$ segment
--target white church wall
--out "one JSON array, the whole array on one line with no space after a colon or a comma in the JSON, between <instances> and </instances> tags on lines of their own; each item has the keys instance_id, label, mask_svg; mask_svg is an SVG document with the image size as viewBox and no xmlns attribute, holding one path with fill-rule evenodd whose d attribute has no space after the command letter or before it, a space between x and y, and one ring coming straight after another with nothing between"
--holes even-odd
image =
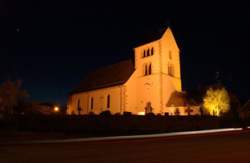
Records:
<instances>
[{"instance_id":1,"label":"white church wall","mask_svg":"<svg viewBox=\"0 0 250 163\"><path fill-rule=\"evenodd\" d=\"M167 107L166 105L168 102L170 98L172 93L175 91L176 91L176 90L172 82L171 81L171 77L170 77L166 75L162 74L162 92L161 90L162 97L161 95L162 99L162 106L164 110L162 112L163 114L167 112L170 112Z\"/></svg>"},{"instance_id":2,"label":"white church wall","mask_svg":"<svg viewBox=\"0 0 250 163\"><path fill-rule=\"evenodd\" d=\"M138 108L136 104L137 95L140 93L137 91L136 82L136 73L134 72L127 82L124 85L124 111L129 112L131 112L133 114L137 114L138 112Z\"/></svg>"},{"instance_id":3,"label":"white church wall","mask_svg":"<svg viewBox=\"0 0 250 163\"><path fill-rule=\"evenodd\" d=\"M168 28L163 36L160 40L161 55L162 69L162 73L168 75L169 75L169 70L168 72L169 66L169 65L173 65L173 70L174 72L173 77L169 78L172 80L169 82L173 83L174 87L177 91L182 91L181 80L181 75L180 58L180 54L179 49L177 45L173 35L170 29L171 28Z\"/></svg>"},{"instance_id":4,"label":"white church wall","mask_svg":"<svg viewBox=\"0 0 250 163\"><path fill-rule=\"evenodd\" d=\"M119 113L121 113L121 102L122 86L113 86L115 87L110 87L96 90L85 92L73 95L73 102L71 103L70 110L76 114L78 114L78 102L76 101L80 100L80 106L82 109L81 114L87 114L90 112L92 112L96 114L100 114L101 112L106 110L110 110L112 114ZM111 107L107 108L107 98L109 94L110 96L110 106ZM91 108L91 98L93 98L93 108Z\"/></svg>"},{"instance_id":5,"label":"white church wall","mask_svg":"<svg viewBox=\"0 0 250 163\"><path fill-rule=\"evenodd\" d=\"M159 99L160 93L160 79L159 75L149 75L151 76L146 76L142 78L137 79L137 93L138 91L137 98L137 103L136 101L137 107L137 112L145 112L145 109L148 103L150 102L151 106L153 109L153 113L157 113L156 114L160 112L160 97Z\"/></svg>"}]
</instances>

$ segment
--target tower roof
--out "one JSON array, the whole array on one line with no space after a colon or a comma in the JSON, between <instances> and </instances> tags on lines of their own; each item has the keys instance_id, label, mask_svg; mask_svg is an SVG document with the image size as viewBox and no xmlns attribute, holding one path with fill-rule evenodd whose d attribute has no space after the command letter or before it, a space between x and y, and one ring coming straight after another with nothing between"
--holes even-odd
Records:
<instances>
[{"instance_id":1,"label":"tower roof","mask_svg":"<svg viewBox=\"0 0 250 163\"><path fill-rule=\"evenodd\" d=\"M170 38L174 46L178 49L179 49L176 41L172 31L170 27L166 27L168 28L162 28L157 31L148 32L143 36L142 37L139 42L136 46L137 47L139 47L145 45L154 41L156 41L164 38L165 37Z\"/></svg>"},{"instance_id":2,"label":"tower roof","mask_svg":"<svg viewBox=\"0 0 250 163\"><path fill-rule=\"evenodd\" d=\"M158 40L162 37L166 30L166 28L163 29L162 27L161 29L148 31L143 35L139 38L138 39L138 43L134 46L138 47L154 41Z\"/></svg>"}]
</instances>

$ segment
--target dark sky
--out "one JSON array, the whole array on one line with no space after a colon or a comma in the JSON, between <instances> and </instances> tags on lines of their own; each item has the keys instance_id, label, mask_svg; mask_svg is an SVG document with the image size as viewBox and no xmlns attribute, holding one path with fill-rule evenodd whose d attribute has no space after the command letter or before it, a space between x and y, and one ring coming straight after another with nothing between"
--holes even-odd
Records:
<instances>
[{"instance_id":1,"label":"dark sky","mask_svg":"<svg viewBox=\"0 0 250 163\"><path fill-rule=\"evenodd\" d=\"M1 56L0 75L1 81L8 79L22 79L24 88L27 89L33 99L41 101L52 101L64 103L68 93L84 76L87 72L96 68L125 59L133 57L133 48L146 38L149 39L169 25L173 31L181 51L182 77L184 90L194 89L201 85L209 84L215 81L216 72L220 72L223 83L243 100L249 98L250 87L249 58L250 33L249 2L245 1L184 1L142 1L130 3L126 1L101 1L76 1L72 0L64 1L43 0L29 1L4 1L0 0L0 13L1 17L0 32L0 52Z\"/></svg>"}]
</instances>

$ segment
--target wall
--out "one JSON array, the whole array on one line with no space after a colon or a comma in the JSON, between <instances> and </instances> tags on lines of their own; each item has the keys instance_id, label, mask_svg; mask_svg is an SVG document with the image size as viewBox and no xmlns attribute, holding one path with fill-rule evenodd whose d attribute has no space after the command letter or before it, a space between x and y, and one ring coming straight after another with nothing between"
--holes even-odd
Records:
<instances>
[{"instance_id":1,"label":"wall","mask_svg":"<svg viewBox=\"0 0 250 163\"><path fill-rule=\"evenodd\" d=\"M182 91L181 78L180 52L174 37L170 28L168 28L160 40L161 57L162 67L162 72L164 75L168 75L168 66L169 64L173 64L174 66L174 76L169 76L172 84L177 91ZM170 52L172 57L170 59Z\"/></svg>"},{"instance_id":2,"label":"wall","mask_svg":"<svg viewBox=\"0 0 250 163\"><path fill-rule=\"evenodd\" d=\"M136 70L135 72L136 80L136 84L137 98L136 100L137 112L145 112L145 108L148 102L150 102L154 113L159 113L160 111L160 74L160 57L159 53L160 53L159 45L159 41L154 41L152 42L135 48L135 66ZM144 74L145 68L144 70L144 65L150 63L151 63L152 69L152 74L150 75L145 76ZM143 54L144 50L150 49L153 47L154 49L154 53L152 56L144 57L143 58Z\"/></svg>"},{"instance_id":3,"label":"wall","mask_svg":"<svg viewBox=\"0 0 250 163\"><path fill-rule=\"evenodd\" d=\"M129 79L124 85L124 91L123 96L124 102L123 107L124 105L124 111L134 113L132 114L137 114L139 112L136 102L137 98L137 94L139 94L138 90L137 92L136 81L136 76L134 72Z\"/></svg>"},{"instance_id":4,"label":"wall","mask_svg":"<svg viewBox=\"0 0 250 163\"><path fill-rule=\"evenodd\" d=\"M163 113L169 112L167 105L168 102L170 98L172 93L176 90L174 85L173 84L171 80L171 77L166 75L162 74L162 92L161 90L162 97L161 95L162 99L162 105L163 109L162 113L165 114Z\"/></svg>"},{"instance_id":5,"label":"wall","mask_svg":"<svg viewBox=\"0 0 250 163\"><path fill-rule=\"evenodd\" d=\"M78 114L77 105L78 102L76 101L80 100L80 106L82 109L81 113L79 114L87 114L90 112L94 112L95 114L99 114L103 111L108 110L110 110L112 114L119 113L123 112L122 111L121 108L122 110L121 104L122 106L121 93L122 95L123 86L119 86L121 85L117 86L106 88L90 91L76 94L72 95L72 99L68 107L68 114L72 114L73 112L76 114ZM107 96L110 95L110 108L107 108ZM93 97L94 101L93 109L91 109L91 97Z\"/></svg>"}]
</instances>

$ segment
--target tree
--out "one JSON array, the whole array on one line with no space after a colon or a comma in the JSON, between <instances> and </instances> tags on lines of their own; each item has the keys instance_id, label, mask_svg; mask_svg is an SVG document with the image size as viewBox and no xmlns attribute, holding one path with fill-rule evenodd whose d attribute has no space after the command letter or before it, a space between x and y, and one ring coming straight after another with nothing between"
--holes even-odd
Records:
<instances>
[{"instance_id":1,"label":"tree","mask_svg":"<svg viewBox=\"0 0 250 163\"><path fill-rule=\"evenodd\" d=\"M28 94L26 90L21 89L21 82L20 80L14 81L6 80L8 81L3 82L1 86L0 87L0 112L7 114L14 114L16 110L15 109L20 103L22 101L28 97Z\"/></svg>"},{"instance_id":2,"label":"tree","mask_svg":"<svg viewBox=\"0 0 250 163\"><path fill-rule=\"evenodd\" d=\"M217 87L219 88L209 88L206 92L206 94L204 98L203 99L203 106L206 112L207 112L211 115L215 116L219 116L223 115L223 114L228 112L230 108L230 98L228 93L226 89L222 87Z\"/></svg>"}]
</instances>

